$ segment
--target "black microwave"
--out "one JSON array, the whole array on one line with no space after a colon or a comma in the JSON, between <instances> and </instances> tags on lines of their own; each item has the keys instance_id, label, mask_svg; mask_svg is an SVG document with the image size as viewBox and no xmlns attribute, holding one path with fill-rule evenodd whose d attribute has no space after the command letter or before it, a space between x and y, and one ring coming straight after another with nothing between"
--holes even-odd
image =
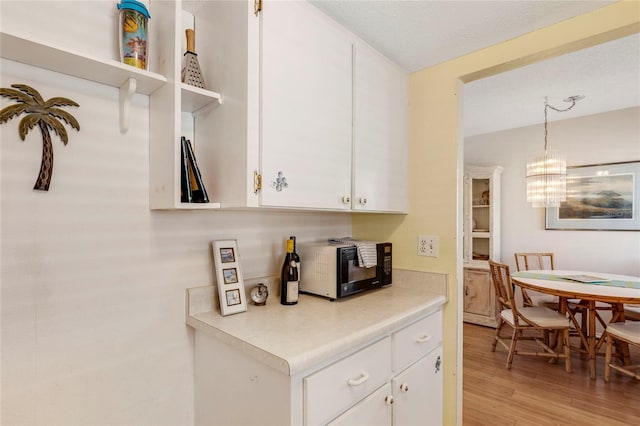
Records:
<instances>
[{"instance_id":1,"label":"black microwave","mask_svg":"<svg viewBox=\"0 0 640 426\"><path fill-rule=\"evenodd\" d=\"M383 287L392 283L392 244L388 242L373 243L375 247L376 257L375 266L366 267L359 262L358 246L350 244L336 244L325 242L319 243L299 243L296 250L300 257L301 265L300 292L322 296L334 300L375 288Z\"/></svg>"}]
</instances>

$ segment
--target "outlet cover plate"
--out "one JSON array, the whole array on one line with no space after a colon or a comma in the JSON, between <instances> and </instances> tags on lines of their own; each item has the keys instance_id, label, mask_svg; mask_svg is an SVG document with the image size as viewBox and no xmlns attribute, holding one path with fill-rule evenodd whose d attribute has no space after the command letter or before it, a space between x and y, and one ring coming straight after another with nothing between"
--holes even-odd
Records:
<instances>
[{"instance_id":1,"label":"outlet cover plate","mask_svg":"<svg viewBox=\"0 0 640 426\"><path fill-rule=\"evenodd\" d=\"M417 246L417 252L418 256L438 257L439 251L439 236L429 235L418 235Z\"/></svg>"}]
</instances>

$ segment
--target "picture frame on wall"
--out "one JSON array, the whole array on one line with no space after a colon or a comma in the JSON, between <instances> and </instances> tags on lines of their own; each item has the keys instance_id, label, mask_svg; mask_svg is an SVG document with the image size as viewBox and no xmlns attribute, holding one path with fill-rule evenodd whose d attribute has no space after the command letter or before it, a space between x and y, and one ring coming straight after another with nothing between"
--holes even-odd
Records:
<instances>
[{"instance_id":1,"label":"picture frame on wall","mask_svg":"<svg viewBox=\"0 0 640 426\"><path fill-rule=\"evenodd\" d=\"M546 208L546 230L593 230L640 231L640 161L613 163L567 167L567 200L561 203L561 207Z\"/></svg>"},{"instance_id":2,"label":"picture frame on wall","mask_svg":"<svg viewBox=\"0 0 640 426\"><path fill-rule=\"evenodd\" d=\"M211 243L214 259L214 265L219 297L221 315L225 316L247 311L247 306L246 295L244 286L236 240L216 240Z\"/></svg>"}]
</instances>

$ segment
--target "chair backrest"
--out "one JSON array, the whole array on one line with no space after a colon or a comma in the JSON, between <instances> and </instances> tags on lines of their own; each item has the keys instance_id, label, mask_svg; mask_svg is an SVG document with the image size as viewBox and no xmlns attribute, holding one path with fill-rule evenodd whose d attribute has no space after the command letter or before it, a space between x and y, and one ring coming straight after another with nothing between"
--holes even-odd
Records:
<instances>
[{"instance_id":1,"label":"chair backrest","mask_svg":"<svg viewBox=\"0 0 640 426\"><path fill-rule=\"evenodd\" d=\"M551 270L555 269L554 264L554 257L553 253L527 253L523 252L514 254L517 268L518 271L535 270Z\"/></svg>"},{"instance_id":2,"label":"chair backrest","mask_svg":"<svg viewBox=\"0 0 640 426\"><path fill-rule=\"evenodd\" d=\"M492 281L494 285L498 299L502 309L514 309L514 316L517 316L517 310L514 295L514 291L508 265L499 263L489 259L489 264Z\"/></svg>"}]
</instances>

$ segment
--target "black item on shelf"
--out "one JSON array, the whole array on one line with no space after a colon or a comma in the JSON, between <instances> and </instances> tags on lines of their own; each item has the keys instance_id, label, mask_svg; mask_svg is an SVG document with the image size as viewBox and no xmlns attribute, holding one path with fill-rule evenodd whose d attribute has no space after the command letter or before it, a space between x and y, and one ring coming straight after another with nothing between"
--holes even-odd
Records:
<instances>
[{"instance_id":1,"label":"black item on shelf","mask_svg":"<svg viewBox=\"0 0 640 426\"><path fill-rule=\"evenodd\" d=\"M191 186L188 178L189 176L189 161L187 156L186 139L187 138L183 137L181 139L181 202L186 203L192 202L192 197Z\"/></svg>"},{"instance_id":2,"label":"black item on shelf","mask_svg":"<svg viewBox=\"0 0 640 426\"><path fill-rule=\"evenodd\" d=\"M188 139L185 138L185 146L187 154L188 166L189 184L192 196L191 202L196 203L208 203L209 199L203 183L201 174L196 161L195 155L192 148L191 143Z\"/></svg>"}]
</instances>

